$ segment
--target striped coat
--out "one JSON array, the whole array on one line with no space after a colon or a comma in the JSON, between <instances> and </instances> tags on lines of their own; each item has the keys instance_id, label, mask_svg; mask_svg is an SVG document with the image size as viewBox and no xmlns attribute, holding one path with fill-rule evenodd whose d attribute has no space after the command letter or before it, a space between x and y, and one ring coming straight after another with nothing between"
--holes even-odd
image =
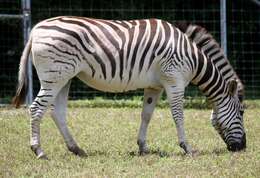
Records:
<instances>
[{"instance_id":1,"label":"striped coat","mask_svg":"<svg viewBox=\"0 0 260 178\"><path fill-rule=\"evenodd\" d=\"M237 84L235 80L229 81L225 80L225 76L211 60L204 51L183 32L168 22L157 19L151 19L124 21L95 19L89 18L64 16L45 20L34 27L31 33L30 39L21 57L18 89L13 103L18 107L23 100L26 93L27 85L26 64L30 50L32 55L32 61L36 69L41 85L41 89L30 107L31 119L31 148L39 158L46 157L40 145L40 121L49 105L53 105L52 117L60 131L66 143L69 150L78 155L84 155L84 151L80 149L68 130L66 123L66 106L70 82L73 77L77 77L88 85L101 91L120 92L144 88L144 101L141 126L139 130L138 139L139 150L141 154L147 153L146 136L147 128L157 101L161 93L165 90L170 104L173 117L176 125L179 144L187 153L191 154L192 150L185 137L183 117L183 100L185 88L190 82L198 86L201 90L215 105L216 122L215 127L231 151L236 151L245 148L245 136L241 113L242 107L237 95ZM233 130L234 125L237 130Z\"/></svg>"}]
</instances>

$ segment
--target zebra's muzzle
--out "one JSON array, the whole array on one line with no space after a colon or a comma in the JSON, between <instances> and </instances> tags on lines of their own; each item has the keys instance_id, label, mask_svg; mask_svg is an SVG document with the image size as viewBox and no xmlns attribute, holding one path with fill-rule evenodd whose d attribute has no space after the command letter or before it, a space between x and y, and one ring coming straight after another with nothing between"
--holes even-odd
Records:
<instances>
[{"instance_id":1,"label":"zebra's muzzle","mask_svg":"<svg viewBox=\"0 0 260 178\"><path fill-rule=\"evenodd\" d=\"M245 133L242 137L241 142L232 142L230 145L229 143L227 149L230 151L234 152L244 150L246 147L246 135Z\"/></svg>"}]
</instances>

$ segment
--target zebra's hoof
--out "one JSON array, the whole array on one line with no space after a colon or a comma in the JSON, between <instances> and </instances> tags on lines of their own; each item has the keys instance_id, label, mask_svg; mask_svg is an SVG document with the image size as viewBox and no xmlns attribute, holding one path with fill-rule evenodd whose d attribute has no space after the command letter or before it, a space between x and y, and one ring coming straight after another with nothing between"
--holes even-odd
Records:
<instances>
[{"instance_id":1,"label":"zebra's hoof","mask_svg":"<svg viewBox=\"0 0 260 178\"><path fill-rule=\"evenodd\" d=\"M70 147L68 148L69 150L70 151L76 155L80 157L86 157L87 156L86 152L77 146L75 147Z\"/></svg>"},{"instance_id":2,"label":"zebra's hoof","mask_svg":"<svg viewBox=\"0 0 260 178\"><path fill-rule=\"evenodd\" d=\"M45 155L43 151L39 145L31 145L31 149L35 154L38 160L39 159L43 159L47 160L48 159L46 155Z\"/></svg>"},{"instance_id":3,"label":"zebra's hoof","mask_svg":"<svg viewBox=\"0 0 260 178\"><path fill-rule=\"evenodd\" d=\"M43 153L38 155L37 154L37 159L45 160L49 160L47 156Z\"/></svg>"},{"instance_id":4,"label":"zebra's hoof","mask_svg":"<svg viewBox=\"0 0 260 178\"><path fill-rule=\"evenodd\" d=\"M150 153L149 149L147 148L146 141L144 141L138 140L137 143L139 147L139 155L142 156L146 155Z\"/></svg>"},{"instance_id":5,"label":"zebra's hoof","mask_svg":"<svg viewBox=\"0 0 260 178\"><path fill-rule=\"evenodd\" d=\"M144 156L150 153L151 152L147 149L143 149L145 150L139 150L139 154L140 156Z\"/></svg>"},{"instance_id":6,"label":"zebra's hoof","mask_svg":"<svg viewBox=\"0 0 260 178\"><path fill-rule=\"evenodd\" d=\"M197 150L191 150L191 152L185 154L191 157L195 157L199 155L199 151Z\"/></svg>"}]
</instances>

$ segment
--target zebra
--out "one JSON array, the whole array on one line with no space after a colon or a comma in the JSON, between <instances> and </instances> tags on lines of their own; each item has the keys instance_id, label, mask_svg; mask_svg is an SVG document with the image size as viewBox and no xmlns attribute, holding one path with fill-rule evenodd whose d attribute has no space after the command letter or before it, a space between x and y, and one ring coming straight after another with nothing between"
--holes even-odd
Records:
<instances>
[{"instance_id":1,"label":"zebra","mask_svg":"<svg viewBox=\"0 0 260 178\"><path fill-rule=\"evenodd\" d=\"M235 80L237 81L237 94L240 102L242 103L244 98L244 87L241 80L240 79L233 68L230 64L230 63L225 56L224 52L223 51L220 47L216 40L214 38L206 29L201 26L185 22L178 22L174 25L177 27L188 36L191 40L195 42L196 44L205 55L207 56L208 60L211 60L217 67L224 77L226 81ZM213 109L211 116L212 124L215 128L216 126L216 112ZM242 116L244 112L244 110L243 109L240 111Z\"/></svg>"},{"instance_id":2,"label":"zebra","mask_svg":"<svg viewBox=\"0 0 260 178\"><path fill-rule=\"evenodd\" d=\"M66 109L70 84L72 78L76 77L95 89L108 92L122 92L144 88L143 108L141 115L141 121L137 141L140 155L150 153L146 142L147 129L156 104L162 93L165 90L176 127L179 146L188 154L192 154L193 150L187 141L184 128L183 102L185 88L190 83L197 85L207 98L214 103L213 108L215 112L215 128L220 134L230 151L238 151L246 148L246 136L243 121L243 106L237 96L237 80L226 81L224 75L211 60L207 59L207 55L184 33L169 22L158 19L124 20L108 20L69 16L61 16L45 20L37 24L32 30L28 41L21 57L16 94L13 99L13 104L18 108L23 102L28 89L27 63L29 54L32 54L32 61L37 73L41 87L39 92L29 109L31 117L31 133L30 140L31 148L38 158L47 158L40 144L40 122L49 105L52 106L52 117L66 143L68 150L79 156L87 155L78 145L70 133L66 124Z\"/></svg>"}]
</instances>

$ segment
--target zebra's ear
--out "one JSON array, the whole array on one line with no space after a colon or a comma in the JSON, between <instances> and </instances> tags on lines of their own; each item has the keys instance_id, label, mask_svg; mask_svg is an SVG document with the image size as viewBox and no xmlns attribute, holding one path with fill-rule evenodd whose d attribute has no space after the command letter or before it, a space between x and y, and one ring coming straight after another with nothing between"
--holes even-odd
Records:
<instances>
[{"instance_id":1,"label":"zebra's ear","mask_svg":"<svg viewBox=\"0 0 260 178\"><path fill-rule=\"evenodd\" d=\"M234 79L233 79L229 82L228 87L228 91L230 95L234 96L237 92L237 85L238 85L236 80Z\"/></svg>"}]
</instances>

